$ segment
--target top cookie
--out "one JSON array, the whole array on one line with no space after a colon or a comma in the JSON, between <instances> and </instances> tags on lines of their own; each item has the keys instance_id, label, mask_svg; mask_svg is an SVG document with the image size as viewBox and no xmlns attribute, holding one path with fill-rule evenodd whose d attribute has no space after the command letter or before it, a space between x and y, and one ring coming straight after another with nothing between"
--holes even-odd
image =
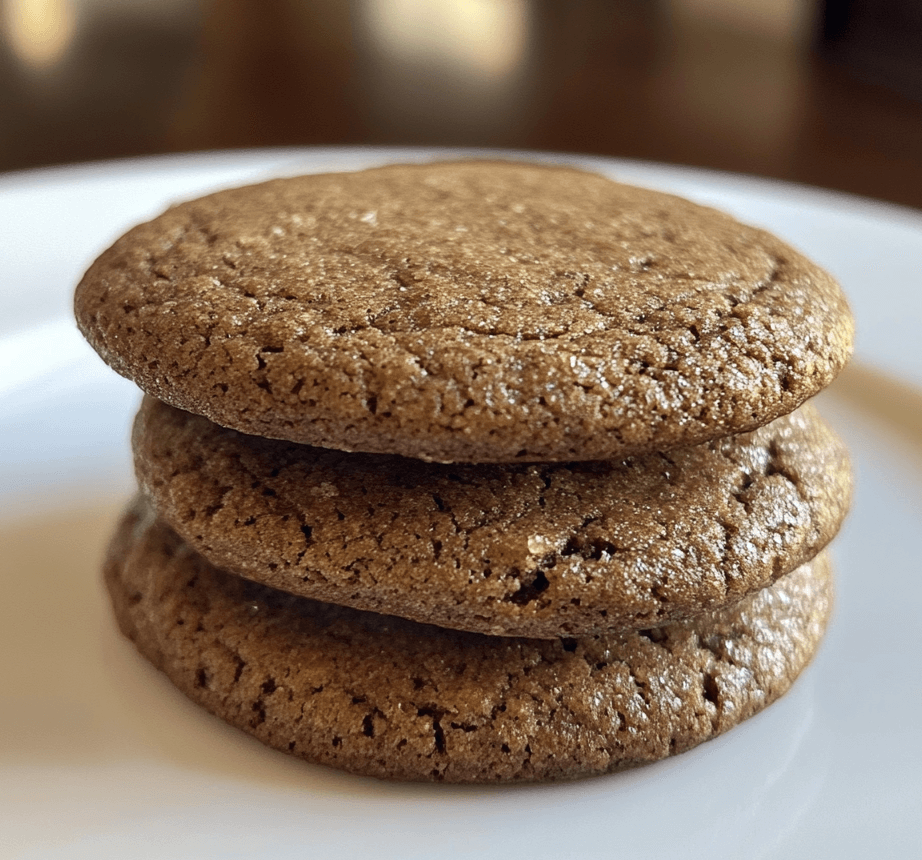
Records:
<instances>
[{"instance_id":1,"label":"top cookie","mask_svg":"<svg viewBox=\"0 0 922 860\"><path fill-rule=\"evenodd\" d=\"M109 365L164 401L243 432L344 450L399 454L446 463L600 459L687 445L754 428L792 410L835 378L851 350L852 324L847 306L833 278L776 238L723 214L665 194L618 184L594 173L535 164L469 161L386 167L349 174L310 175L226 191L180 205L129 232L95 262L77 288L76 311L80 328Z\"/></svg>"}]
</instances>

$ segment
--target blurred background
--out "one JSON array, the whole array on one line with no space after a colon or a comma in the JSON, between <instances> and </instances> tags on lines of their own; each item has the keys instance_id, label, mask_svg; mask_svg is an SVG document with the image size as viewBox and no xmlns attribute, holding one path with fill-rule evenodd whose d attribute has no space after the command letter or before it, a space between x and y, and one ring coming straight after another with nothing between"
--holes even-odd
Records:
<instances>
[{"instance_id":1,"label":"blurred background","mask_svg":"<svg viewBox=\"0 0 922 860\"><path fill-rule=\"evenodd\" d=\"M578 152L663 161L757 174L830 187L922 207L922 0L0 0L0 171L94 159L194 150L305 144L429 144L497 146Z\"/></svg>"}]
</instances>

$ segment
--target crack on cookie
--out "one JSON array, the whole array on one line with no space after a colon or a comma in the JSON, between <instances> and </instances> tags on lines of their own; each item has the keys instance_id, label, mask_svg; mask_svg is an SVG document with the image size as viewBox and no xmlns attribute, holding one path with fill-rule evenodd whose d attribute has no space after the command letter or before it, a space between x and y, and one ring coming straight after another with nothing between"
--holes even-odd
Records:
<instances>
[{"instance_id":1,"label":"crack on cookie","mask_svg":"<svg viewBox=\"0 0 922 860\"><path fill-rule=\"evenodd\" d=\"M440 755L444 755L446 751L446 742L444 730L441 724L441 720L446 716L446 711L434 706L425 706L417 709L417 717L428 717L431 721L435 751Z\"/></svg>"},{"instance_id":2,"label":"crack on cookie","mask_svg":"<svg viewBox=\"0 0 922 860\"><path fill-rule=\"evenodd\" d=\"M543 568L539 567L527 573L520 579L520 583L516 591L503 597L504 601L510 602L518 606L524 606L534 601L549 588L550 584ZM510 576L516 578L516 572L510 571Z\"/></svg>"},{"instance_id":3,"label":"crack on cookie","mask_svg":"<svg viewBox=\"0 0 922 860\"><path fill-rule=\"evenodd\" d=\"M266 710L263 700L260 698L253 703L251 709L254 715L250 720L249 726L254 729L257 728L266 721Z\"/></svg>"},{"instance_id":4,"label":"crack on cookie","mask_svg":"<svg viewBox=\"0 0 922 860\"><path fill-rule=\"evenodd\" d=\"M381 720L386 720L386 718L381 710L375 707L363 716L361 727L362 734L366 737L373 739L377 735L376 721Z\"/></svg>"},{"instance_id":5,"label":"crack on cookie","mask_svg":"<svg viewBox=\"0 0 922 860\"><path fill-rule=\"evenodd\" d=\"M603 560L608 561L618 553L618 547L608 540L601 537L587 538L581 535L577 534L569 538L560 553L564 557L578 556L587 561L598 561ZM589 518L588 522L594 522L597 518Z\"/></svg>"},{"instance_id":6,"label":"crack on cookie","mask_svg":"<svg viewBox=\"0 0 922 860\"><path fill-rule=\"evenodd\" d=\"M649 641L654 644L665 648L670 636L667 631L660 627L651 627L653 628L642 629L637 631L637 635Z\"/></svg>"},{"instance_id":7,"label":"crack on cookie","mask_svg":"<svg viewBox=\"0 0 922 860\"><path fill-rule=\"evenodd\" d=\"M721 705L721 700L720 691L716 676L711 671L704 671L702 674L702 690L703 698L710 703L720 711Z\"/></svg>"}]
</instances>

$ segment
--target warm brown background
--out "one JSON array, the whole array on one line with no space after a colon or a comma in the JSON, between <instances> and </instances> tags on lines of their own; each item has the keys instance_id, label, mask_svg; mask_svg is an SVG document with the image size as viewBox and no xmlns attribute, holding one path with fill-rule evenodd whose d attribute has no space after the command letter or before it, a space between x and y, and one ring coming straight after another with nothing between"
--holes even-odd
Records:
<instances>
[{"instance_id":1,"label":"warm brown background","mask_svg":"<svg viewBox=\"0 0 922 860\"><path fill-rule=\"evenodd\" d=\"M922 2L911 0L215 0L0 0L0 170L92 159L188 150L292 144L473 144L573 151L682 163L764 175L840 189L922 207Z\"/></svg>"}]
</instances>

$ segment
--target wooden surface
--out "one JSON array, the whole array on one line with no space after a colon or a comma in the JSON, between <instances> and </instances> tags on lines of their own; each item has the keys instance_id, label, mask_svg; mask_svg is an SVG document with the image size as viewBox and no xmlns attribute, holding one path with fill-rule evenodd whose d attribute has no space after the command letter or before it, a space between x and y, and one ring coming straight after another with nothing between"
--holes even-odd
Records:
<instances>
[{"instance_id":1,"label":"wooden surface","mask_svg":"<svg viewBox=\"0 0 922 860\"><path fill-rule=\"evenodd\" d=\"M687 164L756 174L844 190L922 208L922 104L892 90L861 82L846 69L821 61L810 48L810 35L768 34L667 14L666 4L633 0L512 0L499 4L507 18L479 21L487 35L470 41L472 23L444 17L396 31L394 8L421 9L419 1L257 0L107 4L98 0L79 7L91 11L75 23L70 40L56 59L28 62L8 31L0 49L0 170L112 157L203 149L300 144L468 144L573 151ZM490 4L459 4L482 12Z\"/></svg>"}]
</instances>

